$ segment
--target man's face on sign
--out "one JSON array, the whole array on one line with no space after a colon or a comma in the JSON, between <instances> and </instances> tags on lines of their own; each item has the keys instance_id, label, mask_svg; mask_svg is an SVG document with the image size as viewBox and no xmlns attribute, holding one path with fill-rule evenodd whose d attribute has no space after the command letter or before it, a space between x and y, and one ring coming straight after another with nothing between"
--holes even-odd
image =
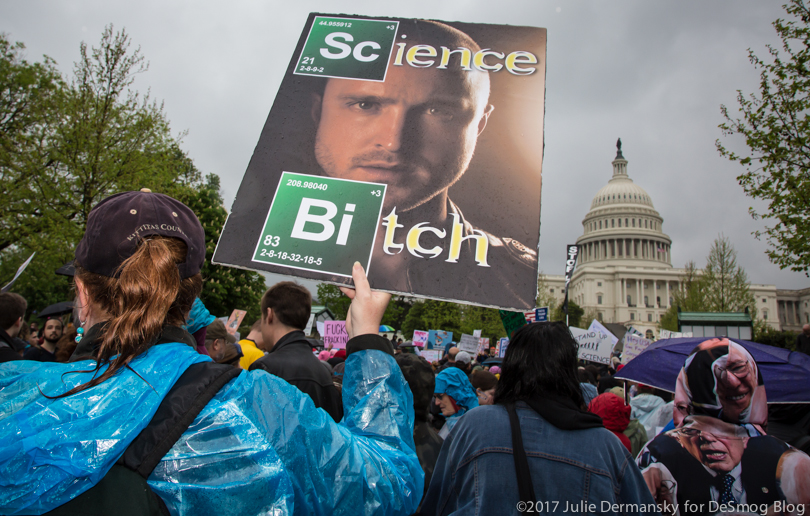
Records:
<instances>
[{"instance_id":1,"label":"man's face on sign","mask_svg":"<svg viewBox=\"0 0 810 516\"><path fill-rule=\"evenodd\" d=\"M399 213L419 206L449 188L465 171L473 155L478 136L483 130L492 108L488 103L489 79L485 73L474 71L466 72L455 70L419 69L406 65L389 67L385 82L338 79L329 79L322 96L315 95L312 114L318 124L315 148L317 161L328 177L383 183L388 184L384 209L387 213L395 206Z\"/></svg>"},{"instance_id":2,"label":"man's face on sign","mask_svg":"<svg viewBox=\"0 0 810 516\"><path fill-rule=\"evenodd\" d=\"M682 430L689 438L698 451L700 461L707 467L719 473L728 473L740 462L747 443L747 437L738 432L737 426L714 418L702 416L691 416L687 421Z\"/></svg>"},{"instance_id":3,"label":"man's face on sign","mask_svg":"<svg viewBox=\"0 0 810 516\"><path fill-rule=\"evenodd\" d=\"M757 377L750 360L734 346L730 346L728 355L719 359L713 368L717 384L716 383L717 394L723 408L724 418L730 421L739 421L741 413L750 406L757 381Z\"/></svg>"}]
</instances>

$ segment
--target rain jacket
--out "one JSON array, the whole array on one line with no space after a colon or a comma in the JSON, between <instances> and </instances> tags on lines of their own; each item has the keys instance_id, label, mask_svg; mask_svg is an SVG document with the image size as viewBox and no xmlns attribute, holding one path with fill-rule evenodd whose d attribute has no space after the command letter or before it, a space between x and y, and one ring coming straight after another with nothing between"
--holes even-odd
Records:
<instances>
[{"instance_id":1,"label":"rain jacket","mask_svg":"<svg viewBox=\"0 0 810 516\"><path fill-rule=\"evenodd\" d=\"M659 427L664 427L672 418L672 414L673 404L668 404L661 398L652 394L641 393L635 396L630 399L630 405L632 408L631 418L636 419L643 425L648 436L655 436Z\"/></svg>"},{"instance_id":2,"label":"rain jacket","mask_svg":"<svg viewBox=\"0 0 810 516\"><path fill-rule=\"evenodd\" d=\"M469 410L479 406L477 394L467 376L461 369L454 367L448 367L437 375L435 381L434 393L443 393L449 395L460 408L457 413L447 418L445 425L439 435L445 437L462 416Z\"/></svg>"},{"instance_id":3,"label":"rain jacket","mask_svg":"<svg viewBox=\"0 0 810 516\"><path fill-rule=\"evenodd\" d=\"M173 514L246 514L413 514L421 498L424 477L414 451L412 396L393 358L382 351L372 349L355 352L347 359L343 393L345 417L338 425L323 411L315 408L310 398L285 382L263 371L243 372L219 391L157 466L147 481ZM161 400L190 364L211 360L182 343L155 345L110 379L92 388L65 398L48 399L39 394L58 395L90 379L93 361L56 364L19 361L0 365L0 514L41 514L63 504L98 483L153 416Z\"/></svg>"},{"instance_id":4,"label":"rain jacket","mask_svg":"<svg viewBox=\"0 0 810 516\"><path fill-rule=\"evenodd\" d=\"M606 428L616 435L628 451L632 452L632 447L629 438L623 433L629 425L631 408L624 404L623 400L614 394L610 393L604 393L592 399L587 410L601 417L605 428Z\"/></svg>"}]
</instances>

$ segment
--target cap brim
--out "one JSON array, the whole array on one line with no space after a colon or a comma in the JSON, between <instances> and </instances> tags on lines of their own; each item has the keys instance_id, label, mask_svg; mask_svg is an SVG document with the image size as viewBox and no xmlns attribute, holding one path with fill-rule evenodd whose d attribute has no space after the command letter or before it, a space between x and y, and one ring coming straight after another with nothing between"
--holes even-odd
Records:
<instances>
[{"instance_id":1,"label":"cap brim","mask_svg":"<svg viewBox=\"0 0 810 516\"><path fill-rule=\"evenodd\" d=\"M56 270L55 273L58 275L73 277L75 274L75 268L73 262L71 261Z\"/></svg>"}]
</instances>

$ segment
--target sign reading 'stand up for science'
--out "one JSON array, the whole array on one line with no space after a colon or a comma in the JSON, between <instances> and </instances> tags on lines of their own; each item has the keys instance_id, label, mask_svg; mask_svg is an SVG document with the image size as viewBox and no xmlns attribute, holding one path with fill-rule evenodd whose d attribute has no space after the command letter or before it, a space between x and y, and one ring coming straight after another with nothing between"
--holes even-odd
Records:
<instances>
[{"instance_id":1,"label":"sign reading 'stand up for science'","mask_svg":"<svg viewBox=\"0 0 810 516\"><path fill-rule=\"evenodd\" d=\"M546 31L538 28L312 13L307 20L245 174L214 255L215 263L350 285L352 264L358 260L366 268L372 288L403 294L523 311L535 306L543 149Z\"/></svg>"}]
</instances>

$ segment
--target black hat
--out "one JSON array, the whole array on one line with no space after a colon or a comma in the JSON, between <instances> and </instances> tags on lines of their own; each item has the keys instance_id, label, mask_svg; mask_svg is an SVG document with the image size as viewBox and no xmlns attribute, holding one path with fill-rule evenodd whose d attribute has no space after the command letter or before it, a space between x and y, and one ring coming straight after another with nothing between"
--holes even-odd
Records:
<instances>
[{"instance_id":1,"label":"black hat","mask_svg":"<svg viewBox=\"0 0 810 516\"><path fill-rule=\"evenodd\" d=\"M128 258L134 254L141 240L149 236L157 235L177 238L186 243L188 249L185 262L178 264L181 279L189 278L199 273L205 258L205 233L196 215L184 204L166 195L145 190L117 193L103 200L92 209L89 215L85 233L75 251L75 262L87 271L107 277L114 277L119 266Z\"/></svg>"}]
</instances>

